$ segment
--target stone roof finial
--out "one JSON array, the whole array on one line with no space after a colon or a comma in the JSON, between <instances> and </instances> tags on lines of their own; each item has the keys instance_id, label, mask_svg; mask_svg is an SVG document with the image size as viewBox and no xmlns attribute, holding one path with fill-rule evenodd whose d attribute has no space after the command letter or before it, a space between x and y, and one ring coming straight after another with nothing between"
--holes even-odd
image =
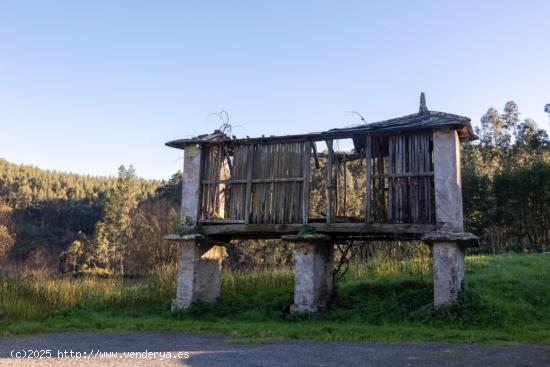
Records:
<instances>
[{"instance_id":1,"label":"stone roof finial","mask_svg":"<svg viewBox=\"0 0 550 367\"><path fill-rule=\"evenodd\" d=\"M419 113L425 113L429 112L429 111L426 104L426 100L424 92L421 92L420 98L420 102Z\"/></svg>"}]
</instances>

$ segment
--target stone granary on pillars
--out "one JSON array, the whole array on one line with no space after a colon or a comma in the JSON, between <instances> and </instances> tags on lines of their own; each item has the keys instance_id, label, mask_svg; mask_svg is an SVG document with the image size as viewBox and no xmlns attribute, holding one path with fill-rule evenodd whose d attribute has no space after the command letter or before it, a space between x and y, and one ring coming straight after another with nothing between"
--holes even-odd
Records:
<instances>
[{"instance_id":1,"label":"stone granary on pillars","mask_svg":"<svg viewBox=\"0 0 550 367\"><path fill-rule=\"evenodd\" d=\"M179 271L176 296L172 305L172 311L184 309L196 300L212 302L219 296L222 259L215 247L223 245L234 239L273 238L295 243L295 280L293 312L315 312L325 307L333 288L333 244L345 241L372 241L376 240L423 241L433 247L434 306L451 305L456 301L464 280L464 247L478 245L476 236L464 232L460 168L460 143L476 139L468 117L428 110L422 93L419 112L390 120L307 134L239 139L231 138L218 131L213 134L168 142L168 146L184 150L183 192L181 214L188 228L187 234L170 235L166 238L180 242ZM346 169L346 162L359 159L367 180L362 195L364 206L358 213L346 211L347 191L338 192L339 172ZM326 208L321 215L310 215L310 203L312 170L323 170ZM353 152L337 152L334 148L337 142L346 138L353 143ZM326 153L318 153L317 143L326 143Z\"/></svg>"}]
</instances>

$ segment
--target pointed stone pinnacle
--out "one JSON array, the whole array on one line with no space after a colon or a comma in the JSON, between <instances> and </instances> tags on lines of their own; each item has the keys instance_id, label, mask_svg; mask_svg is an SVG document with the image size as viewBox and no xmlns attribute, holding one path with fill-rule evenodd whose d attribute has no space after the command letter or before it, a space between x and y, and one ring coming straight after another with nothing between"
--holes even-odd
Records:
<instances>
[{"instance_id":1,"label":"pointed stone pinnacle","mask_svg":"<svg viewBox=\"0 0 550 367\"><path fill-rule=\"evenodd\" d=\"M421 92L420 101L419 113L425 113L429 112L429 111L426 104L426 100L424 92Z\"/></svg>"}]
</instances>

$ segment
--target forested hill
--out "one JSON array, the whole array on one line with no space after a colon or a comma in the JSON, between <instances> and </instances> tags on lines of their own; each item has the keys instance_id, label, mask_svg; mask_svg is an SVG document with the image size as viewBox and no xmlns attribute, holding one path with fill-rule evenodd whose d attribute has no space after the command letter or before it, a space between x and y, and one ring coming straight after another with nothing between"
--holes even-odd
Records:
<instances>
[{"instance_id":1,"label":"forested hill","mask_svg":"<svg viewBox=\"0 0 550 367\"><path fill-rule=\"evenodd\" d=\"M23 259L38 249L53 255L57 255L78 238L91 238L102 216L105 200L116 187L120 178L106 177L95 177L44 170L34 167L14 164L0 158L0 256L5 253L13 260ZM132 169L121 168L121 173L130 173L137 189L134 194L137 201L141 201L153 196L158 189L162 186L161 182L140 179L136 177Z\"/></svg>"},{"instance_id":2,"label":"forested hill","mask_svg":"<svg viewBox=\"0 0 550 367\"><path fill-rule=\"evenodd\" d=\"M53 200L70 200L74 201L83 200L100 200L102 196L109 188L113 186L116 178L108 177L95 177L45 170L32 166L14 164L0 158L0 203L7 205L13 208L28 207L38 203Z\"/></svg>"}]
</instances>

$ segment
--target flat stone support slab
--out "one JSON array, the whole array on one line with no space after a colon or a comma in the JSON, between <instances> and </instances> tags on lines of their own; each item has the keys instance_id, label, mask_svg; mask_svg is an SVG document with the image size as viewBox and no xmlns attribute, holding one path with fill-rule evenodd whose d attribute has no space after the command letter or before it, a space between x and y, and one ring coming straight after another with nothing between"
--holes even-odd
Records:
<instances>
[{"instance_id":1,"label":"flat stone support slab","mask_svg":"<svg viewBox=\"0 0 550 367\"><path fill-rule=\"evenodd\" d=\"M464 232L457 232L437 231L433 231L435 232L430 232L424 235L421 240L430 245L436 242L455 242L463 247L479 247L479 238L472 233Z\"/></svg>"},{"instance_id":2,"label":"flat stone support slab","mask_svg":"<svg viewBox=\"0 0 550 367\"><path fill-rule=\"evenodd\" d=\"M224 251L208 242L198 241L199 236L197 239L189 239L181 241L179 259L176 298L172 302L172 312L174 312L188 308L194 301L213 302L219 297L221 282L221 272L223 255Z\"/></svg>"},{"instance_id":3,"label":"flat stone support slab","mask_svg":"<svg viewBox=\"0 0 550 367\"><path fill-rule=\"evenodd\" d=\"M464 253L463 248L457 243L453 241L434 241L432 245L433 259L434 298L434 307L449 306L454 304L458 301L458 296L463 287L464 276L465 272Z\"/></svg>"},{"instance_id":4,"label":"flat stone support slab","mask_svg":"<svg viewBox=\"0 0 550 367\"><path fill-rule=\"evenodd\" d=\"M333 288L333 246L330 241L330 237L322 235L308 235L304 236L290 236L285 238L285 240L295 243L295 269L294 302L290 308L290 313L309 312L317 312L325 308L332 294Z\"/></svg>"}]
</instances>

